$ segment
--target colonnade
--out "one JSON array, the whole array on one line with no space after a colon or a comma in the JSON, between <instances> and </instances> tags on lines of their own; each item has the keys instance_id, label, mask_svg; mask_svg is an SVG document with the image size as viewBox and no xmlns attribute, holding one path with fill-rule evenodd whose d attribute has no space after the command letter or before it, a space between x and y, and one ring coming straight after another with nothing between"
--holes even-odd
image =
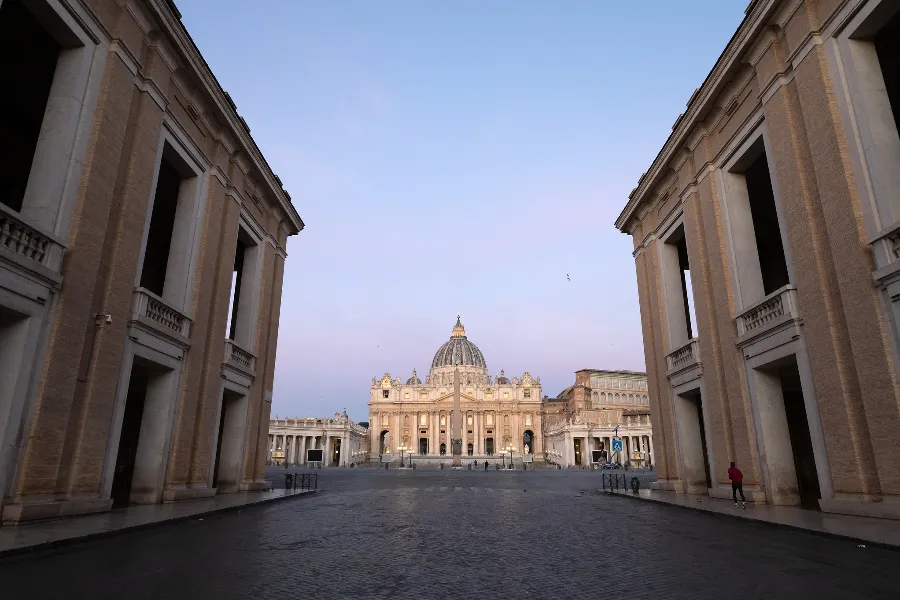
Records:
<instances>
[{"instance_id":1,"label":"colonnade","mask_svg":"<svg viewBox=\"0 0 900 600\"><path fill-rule=\"evenodd\" d=\"M339 466L345 466L354 461L351 452L350 435L346 433L339 435L326 435L281 434L268 434L269 444L268 460L272 463L275 452L283 452L283 460L290 464L306 464L306 449L323 449L323 466L332 466L333 453L332 446L334 440L340 440Z\"/></svg>"}]
</instances>

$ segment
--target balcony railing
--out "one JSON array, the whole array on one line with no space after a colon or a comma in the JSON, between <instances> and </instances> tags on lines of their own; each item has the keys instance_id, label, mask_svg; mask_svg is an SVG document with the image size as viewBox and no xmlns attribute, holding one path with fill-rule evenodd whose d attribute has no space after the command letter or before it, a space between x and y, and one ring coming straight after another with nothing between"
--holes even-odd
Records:
<instances>
[{"instance_id":1,"label":"balcony railing","mask_svg":"<svg viewBox=\"0 0 900 600\"><path fill-rule=\"evenodd\" d=\"M133 294L133 300L132 311L134 320L148 320L164 328L184 337L189 337L191 321L188 317L171 307L163 300L145 288L136 288Z\"/></svg>"},{"instance_id":2,"label":"balcony railing","mask_svg":"<svg viewBox=\"0 0 900 600\"><path fill-rule=\"evenodd\" d=\"M736 317L737 331L739 337L764 331L775 322L779 322L785 317L797 318L799 307L796 288L789 284L768 295L761 301L743 312Z\"/></svg>"},{"instance_id":3,"label":"balcony railing","mask_svg":"<svg viewBox=\"0 0 900 600\"><path fill-rule=\"evenodd\" d=\"M252 354L236 345L233 340L225 339L225 348L224 363L228 364L238 369L251 374L255 373L255 367L256 357Z\"/></svg>"},{"instance_id":4,"label":"balcony railing","mask_svg":"<svg viewBox=\"0 0 900 600\"><path fill-rule=\"evenodd\" d=\"M0 203L0 248L4 248L31 261L38 263L56 272L59 271L64 246L50 236L41 232L24 222L15 211Z\"/></svg>"},{"instance_id":5,"label":"balcony railing","mask_svg":"<svg viewBox=\"0 0 900 600\"><path fill-rule=\"evenodd\" d=\"M678 371L698 362L700 359L698 339L694 338L667 355L667 369L669 372Z\"/></svg>"}]
</instances>

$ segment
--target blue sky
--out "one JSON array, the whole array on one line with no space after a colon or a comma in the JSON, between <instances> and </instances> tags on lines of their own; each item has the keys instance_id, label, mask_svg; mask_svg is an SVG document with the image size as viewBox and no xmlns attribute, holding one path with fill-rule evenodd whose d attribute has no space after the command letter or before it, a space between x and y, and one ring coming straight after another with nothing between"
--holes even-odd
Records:
<instances>
[{"instance_id":1,"label":"blue sky","mask_svg":"<svg viewBox=\"0 0 900 600\"><path fill-rule=\"evenodd\" d=\"M356 420L366 420L370 379L387 371L406 380L414 366L423 380L435 351L449 336L457 314L486 358L490 373L540 375L545 394L554 396L573 381L578 368L644 369L644 359L631 239L612 227L632 188L651 163L695 88L700 85L740 22L748 0L644 1L408 1L176 0L186 26L224 88L231 94L258 144L292 196L307 229L289 240L272 412L284 416L325 416L345 407Z\"/></svg>"}]
</instances>

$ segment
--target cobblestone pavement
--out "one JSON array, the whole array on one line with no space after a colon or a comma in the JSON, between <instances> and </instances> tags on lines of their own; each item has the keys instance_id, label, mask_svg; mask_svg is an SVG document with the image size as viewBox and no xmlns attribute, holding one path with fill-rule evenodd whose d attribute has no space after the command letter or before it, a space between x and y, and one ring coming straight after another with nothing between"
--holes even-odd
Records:
<instances>
[{"instance_id":1,"label":"cobblestone pavement","mask_svg":"<svg viewBox=\"0 0 900 600\"><path fill-rule=\"evenodd\" d=\"M666 506L607 498L597 492L601 474L581 471L480 472L423 470L330 469L319 471L322 494L171 525L0 562L0 598L167 598L494 598L663 598L667 599L900 598L900 583L896 576L900 552L885 550ZM271 472L274 479L283 476L283 470Z\"/></svg>"}]
</instances>

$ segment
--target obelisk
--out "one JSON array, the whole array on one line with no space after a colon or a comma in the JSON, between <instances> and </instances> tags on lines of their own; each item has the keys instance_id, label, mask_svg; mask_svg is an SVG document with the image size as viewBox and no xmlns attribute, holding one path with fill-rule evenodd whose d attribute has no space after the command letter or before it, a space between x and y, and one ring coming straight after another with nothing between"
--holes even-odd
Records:
<instances>
[{"instance_id":1,"label":"obelisk","mask_svg":"<svg viewBox=\"0 0 900 600\"><path fill-rule=\"evenodd\" d=\"M455 362L454 379L454 396L453 413L451 421L451 431L452 463L453 467L461 467L462 443L461 427L460 380L460 375L458 367L459 362L457 358Z\"/></svg>"}]
</instances>

